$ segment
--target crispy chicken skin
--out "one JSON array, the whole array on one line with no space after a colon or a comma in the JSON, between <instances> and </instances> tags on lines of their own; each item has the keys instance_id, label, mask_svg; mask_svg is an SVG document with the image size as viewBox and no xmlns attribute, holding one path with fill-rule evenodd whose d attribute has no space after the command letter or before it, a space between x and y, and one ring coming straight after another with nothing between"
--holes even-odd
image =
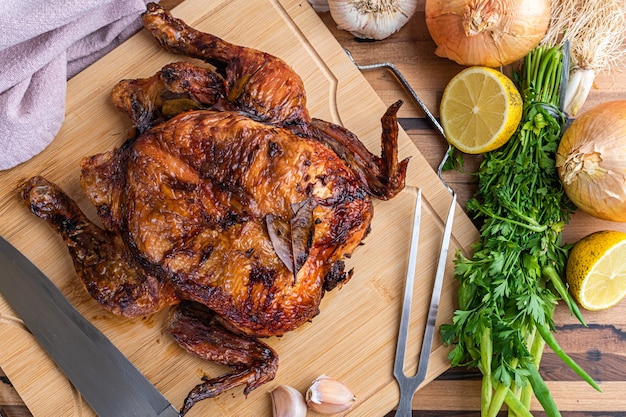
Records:
<instances>
[{"instance_id":1,"label":"crispy chicken skin","mask_svg":"<svg viewBox=\"0 0 626 417\"><path fill-rule=\"evenodd\" d=\"M89 294L109 311L115 314L132 317L147 315L178 302L172 286L152 273L141 264L124 243L120 235L102 230L91 222L83 213L75 202L56 186L40 176L35 176L21 186L21 196L34 214L48 222L63 238L68 247L77 272Z\"/></svg>"},{"instance_id":2,"label":"crispy chicken skin","mask_svg":"<svg viewBox=\"0 0 626 417\"><path fill-rule=\"evenodd\" d=\"M255 336L281 335L300 326L317 314L325 277L342 258L350 254L369 231L373 203L352 171L329 149L319 142L297 136L288 131L256 122L238 113L200 110L181 114L141 135L130 147L112 151L107 155L83 160L82 186L111 231L122 235L127 244L145 264L158 265L182 298L203 304L223 317L240 332ZM292 261L285 262L277 256L275 246L267 230L274 225L291 221L297 213L309 211L310 220L305 223L306 258L294 277ZM123 179L107 173L113 170L123 173Z\"/></svg>"},{"instance_id":3,"label":"crispy chicken skin","mask_svg":"<svg viewBox=\"0 0 626 417\"><path fill-rule=\"evenodd\" d=\"M131 317L144 316L170 306L168 330L184 349L231 368L222 376L207 377L188 394L179 414L184 415L197 402L241 385L245 394L275 377L279 355L259 338L283 335L314 319L324 294L351 279L352 271L345 271L344 259L351 255L369 233L373 214L372 197L389 200L403 188L408 160L398 161L396 113L401 103L392 104L382 118L382 156L374 156L348 129L308 116L302 81L283 60L253 49L232 45L212 35L196 31L155 4L149 4L143 23L167 50L205 60L216 67L216 71L187 62L170 63L150 78L121 81L112 91L113 104L130 117L135 130L121 147L82 159L80 180L82 189L96 208L103 228L92 223L60 188L40 176L29 179L20 188L20 196L33 213L46 221L64 238L80 279L91 296L112 313Z\"/></svg>"},{"instance_id":4,"label":"crispy chicken skin","mask_svg":"<svg viewBox=\"0 0 626 417\"><path fill-rule=\"evenodd\" d=\"M284 125L308 123L310 118L306 105L306 95L303 82L283 60L262 51L229 43L216 36L196 30L179 19L174 18L170 13L153 2L147 5L147 11L143 16L144 27L151 32L163 48L171 52L199 59L213 65L226 82L226 98L250 117L269 123Z\"/></svg>"}]
</instances>

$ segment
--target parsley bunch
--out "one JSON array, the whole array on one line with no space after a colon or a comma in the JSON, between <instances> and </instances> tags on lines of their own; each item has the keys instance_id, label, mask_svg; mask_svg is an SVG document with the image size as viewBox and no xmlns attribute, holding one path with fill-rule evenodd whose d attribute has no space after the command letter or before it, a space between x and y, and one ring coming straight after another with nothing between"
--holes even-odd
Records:
<instances>
[{"instance_id":1,"label":"parsley bunch","mask_svg":"<svg viewBox=\"0 0 626 417\"><path fill-rule=\"evenodd\" d=\"M505 401L512 415L522 416L529 415L530 398L533 391L549 417L561 415L537 369L546 343L583 378L599 390L594 381L560 349L552 334L554 307L562 299L580 321L584 321L561 279L565 266L569 247L561 243L561 233L574 208L562 189L555 165L555 155L560 140L565 118L559 110L559 89L564 53L558 48L537 47L526 58L514 78L522 94L524 105L522 120L514 136L500 149L486 153L477 174L478 188L474 197L467 202L467 210L481 222L480 239L473 247L474 253L469 259L458 252L455 262L455 278L459 281L458 308L451 323L441 326L443 342L454 346L449 356L452 365L478 367L483 375L481 410L482 416L496 416Z\"/></svg>"}]
</instances>

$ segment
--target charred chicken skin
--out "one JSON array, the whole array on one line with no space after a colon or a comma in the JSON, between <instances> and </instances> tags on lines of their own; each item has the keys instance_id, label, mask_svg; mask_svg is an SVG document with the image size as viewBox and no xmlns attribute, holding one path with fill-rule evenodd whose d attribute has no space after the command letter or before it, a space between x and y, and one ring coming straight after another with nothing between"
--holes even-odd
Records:
<instances>
[{"instance_id":1,"label":"charred chicken skin","mask_svg":"<svg viewBox=\"0 0 626 417\"><path fill-rule=\"evenodd\" d=\"M113 90L113 103L131 118L135 131L121 147L82 159L80 185L96 209L104 228L97 227L59 187L40 176L29 179L20 189L21 196L34 214L47 221L65 240L79 277L90 295L111 313L131 317L144 316L171 306L167 328L184 349L230 367L230 371L216 378L207 377L189 393L180 411L182 416L198 401L215 396L234 387L243 386L246 394L274 377L278 366L278 354L259 338L283 335L316 317L323 294L348 281L353 271L345 271L344 262L369 233L373 212L372 197L389 200L403 188L408 160L398 161L396 113L401 103L393 104L382 118L382 156L372 155L354 134L342 127L308 116L303 82L288 65L277 57L249 48L229 44L220 38L195 30L152 3L144 15L144 25L167 50L207 61L215 68L205 68L185 61L169 64L151 78L121 81Z\"/></svg>"}]
</instances>

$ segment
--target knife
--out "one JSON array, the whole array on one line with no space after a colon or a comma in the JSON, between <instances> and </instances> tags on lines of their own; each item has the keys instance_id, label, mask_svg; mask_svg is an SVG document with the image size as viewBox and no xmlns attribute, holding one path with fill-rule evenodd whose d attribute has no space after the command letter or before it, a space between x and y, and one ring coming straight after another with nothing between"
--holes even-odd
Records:
<instances>
[{"instance_id":1,"label":"knife","mask_svg":"<svg viewBox=\"0 0 626 417\"><path fill-rule=\"evenodd\" d=\"M178 417L179 413L168 401L136 368L115 346L111 341L77 311L55 285L30 261L6 240L0 236L0 292L41 345L97 414L101 417Z\"/></svg>"}]
</instances>

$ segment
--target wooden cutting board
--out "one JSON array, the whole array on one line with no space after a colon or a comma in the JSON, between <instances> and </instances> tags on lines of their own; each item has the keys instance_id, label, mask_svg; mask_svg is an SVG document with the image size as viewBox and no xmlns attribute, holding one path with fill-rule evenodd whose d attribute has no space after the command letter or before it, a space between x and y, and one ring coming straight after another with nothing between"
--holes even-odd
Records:
<instances>
[{"instance_id":1,"label":"wooden cutting board","mask_svg":"<svg viewBox=\"0 0 626 417\"><path fill-rule=\"evenodd\" d=\"M304 392L314 378L324 373L347 384L357 396L357 404L348 414L356 416L381 416L396 406L400 394L391 372L402 300L416 186L422 189L424 197L421 233L407 369L410 374L416 367L445 217L451 196L406 134L401 132L400 157L411 157L406 190L391 201L376 201L372 232L347 264L355 270L352 280L340 289L325 294L318 317L290 334L266 340L281 356L277 378L245 397L238 388L215 399L203 401L190 411L189 416L272 416L269 391L278 384L289 384ZM104 332L177 408L203 375L217 376L226 369L182 351L164 329L164 312L131 321L107 313L85 293L75 274L63 242L43 221L30 214L15 195L17 183L33 175L43 175L63 187L94 220L96 214L79 187L79 159L121 145L131 123L109 103L110 90L120 79L150 76L167 63L185 58L164 52L147 32L143 31L68 82L66 120L56 139L45 151L28 162L0 174L0 232L50 277L82 314ZM311 115L343 125L357 134L374 153L380 152L380 120L386 108L305 0L213 1L187 0L172 12L196 28L218 35L229 41L269 52L286 60L305 81ZM0 296L0 365L35 417L95 415L34 340L4 300ZM468 218L457 208L438 322L450 322L454 308L455 282L452 278L452 259L457 248L465 251L479 236ZM448 368L447 350L436 336L428 374L429 381Z\"/></svg>"}]
</instances>

